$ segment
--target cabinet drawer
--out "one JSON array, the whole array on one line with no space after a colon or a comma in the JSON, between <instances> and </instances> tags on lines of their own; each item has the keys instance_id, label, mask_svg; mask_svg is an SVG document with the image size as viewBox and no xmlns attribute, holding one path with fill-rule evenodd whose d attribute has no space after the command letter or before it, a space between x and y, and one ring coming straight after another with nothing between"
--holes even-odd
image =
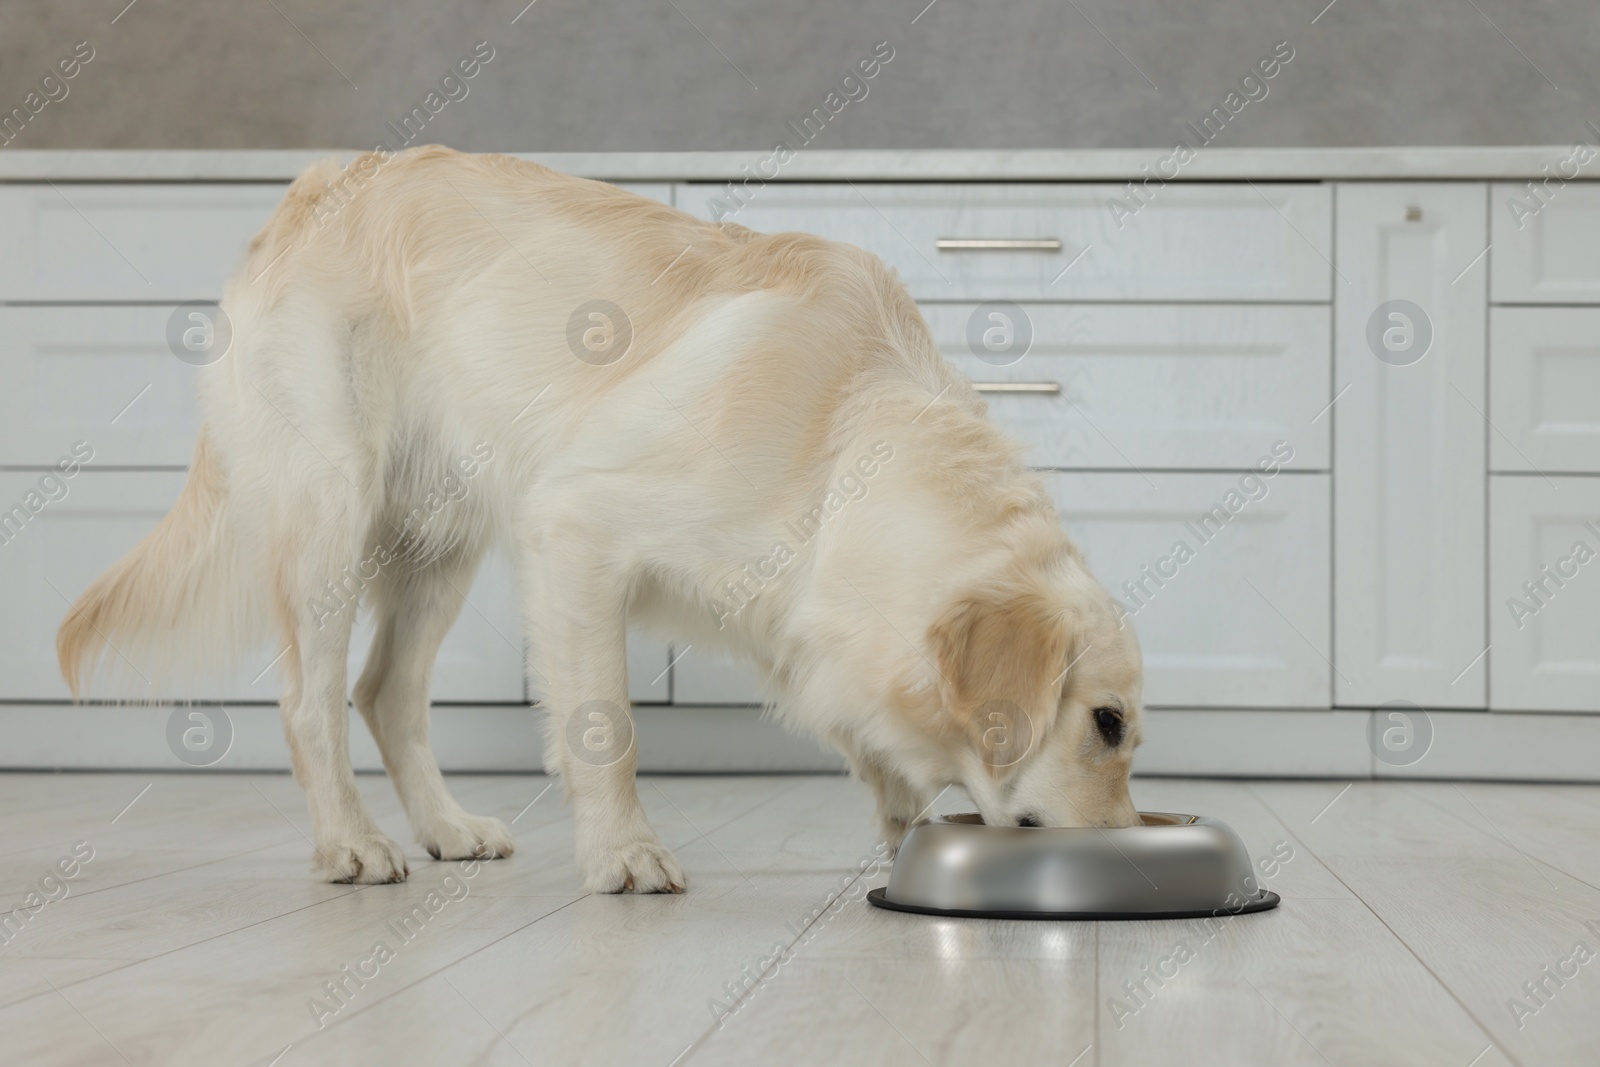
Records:
<instances>
[{"instance_id":1,"label":"cabinet drawer","mask_svg":"<svg viewBox=\"0 0 1600 1067\"><path fill-rule=\"evenodd\" d=\"M1523 186L1506 183L1493 185L1491 202L1492 250L1490 254L1491 299L1498 302L1527 303L1600 303L1600 256L1595 255L1600 243L1600 185L1571 183L1556 190L1546 206L1540 207Z\"/></svg>"},{"instance_id":2,"label":"cabinet drawer","mask_svg":"<svg viewBox=\"0 0 1600 1067\"><path fill-rule=\"evenodd\" d=\"M1009 384L1037 391L987 393L991 417L1010 434L1029 445L1025 462L1038 467L1249 469L1280 440L1294 447L1294 468L1327 469L1331 419L1311 420L1329 401L1330 326L1327 307L1062 305L1036 304L928 305L922 309L942 352L979 387Z\"/></svg>"},{"instance_id":3,"label":"cabinet drawer","mask_svg":"<svg viewBox=\"0 0 1600 1067\"><path fill-rule=\"evenodd\" d=\"M224 281L241 263L248 243L276 207L286 188L284 183L252 184L0 185L0 233L11 235L5 257L0 257L0 301L179 301L220 299Z\"/></svg>"},{"instance_id":4,"label":"cabinet drawer","mask_svg":"<svg viewBox=\"0 0 1600 1067\"><path fill-rule=\"evenodd\" d=\"M1489 478L1490 705L1496 710L1600 711L1600 559L1600 478L1501 475Z\"/></svg>"},{"instance_id":5,"label":"cabinet drawer","mask_svg":"<svg viewBox=\"0 0 1600 1067\"><path fill-rule=\"evenodd\" d=\"M1113 206L1127 199L1127 187L1107 184L1010 184L1006 185L896 184L820 184L754 187L746 206L734 212L725 186L694 184L681 187L677 206L703 218L723 217L764 232L803 231L854 244L878 255L895 270L918 300L1201 300L1324 301L1330 298L1331 198L1326 186L1303 184L1166 186L1132 217ZM1049 247L993 247L994 242L1056 242Z\"/></svg>"},{"instance_id":6,"label":"cabinet drawer","mask_svg":"<svg viewBox=\"0 0 1600 1067\"><path fill-rule=\"evenodd\" d=\"M0 547L0 598L8 607L0 616L0 654L4 667L5 699L65 699L69 695L59 675L54 643L56 629L70 607L68 603L151 529L176 499L186 476L179 472L111 472L83 470L44 493L36 472L0 472L0 508L4 540ZM433 697L440 701L481 702L522 701L523 691L518 619L509 568L496 558L485 561L468 596L469 602L441 648L433 678ZM197 699L275 700L279 693L275 670L251 684L280 650L266 647L252 652L227 681ZM351 644L350 683L359 675L374 627L364 613ZM56 495L33 512L28 505L30 491L38 491L34 504Z\"/></svg>"},{"instance_id":7,"label":"cabinet drawer","mask_svg":"<svg viewBox=\"0 0 1600 1067\"><path fill-rule=\"evenodd\" d=\"M190 459L200 420L196 403L195 367L175 357L166 340L169 307L0 307L0 378L8 384L0 399L0 466L53 465L77 440L89 443L96 466L185 466Z\"/></svg>"},{"instance_id":8,"label":"cabinet drawer","mask_svg":"<svg viewBox=\"0 0 1600 1067\"><path fill-rule=\"evenodd\" d=\"M1151 484L1135 473L1052 473L1045 480L1068 531L1083 550L1093 574L1125 605L1144 652L1146 703L1153 706L1330 707L1330 625L1329 476L1288 472L1267 480L1237 474L1159 473Z\"/></svg>"},{"instance_id":9,"label":"cabinet drawer","mask_svg":"<svg viewBox=\"0 0 1600 1067\"><path fill-rule=\"evenodd\" d=\"M1493 308L1490 314L1490 418L1498 432L1489 436L1491 470L1519 472L1600 472L1600 308Z\"/></svg>"},{"instance_id":10,"label":"cabinet drawer","mask_svg":"<svg viewBox=\"0 0 1600 1067\"><path fill-rule=\"evenodd\" d=\"M113 301L174 302L220 299L224 284L242 262L248 243L277 207L287 187L286 183L196 184L129 184L0 184L0 234L7 235L5 256L0 256L0 301ZM625 185L639 194L670 203L673 187L665 183Z\"/></svg>"}]
</instances>

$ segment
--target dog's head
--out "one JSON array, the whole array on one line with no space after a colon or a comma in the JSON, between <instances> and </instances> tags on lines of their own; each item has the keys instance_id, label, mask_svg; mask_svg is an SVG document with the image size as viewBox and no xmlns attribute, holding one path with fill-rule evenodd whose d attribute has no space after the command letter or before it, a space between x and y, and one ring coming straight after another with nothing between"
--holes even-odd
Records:
<instances>
[{"instance_id":1,"label":"dog's head","mask_svg":"<svg viewBox=\"0 0 1600 1067\"><path fill-rule=\"evenodd\" d=\"M1141 741L1142 663L1136 639L1111 599L1062 539L1058 549L1024 562L1016 560L958 593L937 617L928 634L940 705L933 722L941 732L951 780L961 782L989 823L1007 825L1078 826L1129 826L1139 821L1127 788L1133 749Z\"/></svg>"}]
</instances>

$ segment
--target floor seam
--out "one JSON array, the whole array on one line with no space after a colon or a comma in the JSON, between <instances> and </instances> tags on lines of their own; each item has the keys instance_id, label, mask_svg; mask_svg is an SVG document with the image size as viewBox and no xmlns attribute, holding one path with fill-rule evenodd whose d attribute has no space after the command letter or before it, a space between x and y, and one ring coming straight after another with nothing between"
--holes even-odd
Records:
<instances>
[{"instance_id":1,"label":"floor seam","mask_svg":"<svg viewBox=\"0 0 1600 1067\"><path fill-rule=\"evenodd\" d=\"M60 904L75 899L82 899L161 878L184 873L247 856L253 853L278 848L294 843L294 839L286 839L277 843L250 848L190 865L152 874L111 885L88 890L62 898Z\"/></svg>"},{"instance_id":2,"label":"floor seam","mask_svg":"<svg viewBox=\"0 0 1600 1067\"><path fill-rule=\"evenodd\" d=\"M828 914L834 903L851 890L867 873L870 867L863 867L849 882L836 893L826 898L824 904L796 935L784 946L784 950L773 955L774 962L762 970L752 987L739 997L721 1019L714 1022L684 1049L673 1062L672 1067L683 1062L702 1048L723 1028L722 1022L736 1014L753 994L765 984L769 976L775 973L781 965L794 955L790 952L823 917Z\"/></svg>"},{"instance_id":3,"label":"floor seam","mask_svg":"<svg viewBox=\"0 0 1600 1067\"><path fill-rule=\"evenodd\" d=\"M575 904L594 895L590 893L583 893L554 909L522 925L510 930L460 957L356 1009L348 1016L301 1039L297 1044L308 1043L342 1025L394 998L464 963L472 957L493 947L508 938L524 931ZM522 1055L513 1044L512 1049ZM509 1044L509 1038L501 1038Z\"/></svg>"},{"instance_id":4,"label":"floor seam","mask_svg":"<svg viewBox=\"0 0 1600 1067\"><path fill-rule=\"evenodd\" d=\"M566 903L535 919L502 935L462 956L358 1009L349 1016L334 1023L324 1030L320 1030L302 1040L308 1042L393 998L425 982L467 962L480 953L583 900L595 895L586 891ZM672 847L681 849L747 816L804 784L806 779L802 778L787 787L773 792L770 796L684 843ZM501 1037L509 1044L509 1037ZM513 1045L513 1051L521 1052Z\"/></svg>"},{"instance_id":5,"label":"floor seam","mask_svg":"<svg viewBox=\"0 0 1600 1067\"><path fill-rule=\"evenodd\" d=\"M348 897L353 893L367 891L377 886L358 886L349 891L293 909L260 919L180 946L176 946L141 959L127 961L121 965L89 976L61 983L59 987L68 989L205 944L211 941L245 931L257 926ZM287 839L201 863L91 891L78 896L85 897L160 878L183 873L255 853L282 847L294 839ZM764 800L742 811L700 835L707 836L739 820L804 784L806 778L800 777L788 786L775 791ZM439 973L488 948L499 941L535 924L591 894L584 893L558 908L512 931L430 974L420 981ZM25 995L1 1004L0 1009L13 1007L50 994L47 990ZM389 998L386 996L359 1009L355 1014L359 1014ZM677 847L681 848L698 841L698 836ZM397 995L417 983L412 983L390 995ZM31 957L11 957L17 962ZM561 897L566 894L550 894Z\"/></svg>"},{"instance_id":6,"label":"floor seam","mask_svg":"<svg viewBox=\"0 0 1600 1067\"><path fill-rule=\"evenodd\" d=\"M1425 970L1445 993L1456 1003L1479 1028L1486 1040L1517 1067L1524 1067L1521 1061L1501 1045L1487 1025L1450 985L1443 980L1434 969L1372 906L1362 895L1358 892L1326 861L1308 844L1301 839L1301 843L1315 860L1349 891L1352 895ZM1289 830L1289 825L1267 799L1258 795L1258 800Z\"/></svg>"},{"instance_id":7,"label":"floor seam","mask_svg":"<svg viewBox=\"0 0 1600 1067\"><path fill-rule=\"evenodd\" d=\"M1095 929L1094 950L1095 954L1092 1039L1094 1044L1094 1067L1101 1067L1103 1051L1101 1047L1100 1036L1100 984L1101 962L1101 927L1097 922Z\"/></svg>"},{"instance_id":8,"label":"floor seam","mask_svg":"<svg viewBox=\"0 0 1600 1067\"><path fill-rule=\"evenodd\" d=\"M240 926L187 944L156 953L143 959L127 961L126 965L73 981L64 984L64 988L69 988L102 978L129 968L142 965L255 927L270 922L348 897L356 893L378 887L369 885L354 887L349 891ZM49 992L39 992L8 1003L3 1006L9 1008L39 997L49 996ZM16 957L23 960L29 957Z\"/></svg>"},{"instance_id":9,"label":"floor seam","mask_svg":"<svg viewBox=\"0 0 1600 1067\"><path fill-rule=\"evenodd\" d=\"M1425 793L1417 793L1420 799L1436 809L1450 816L1463 824L1471 827L1483 836L1498 845L1508 845L1521 856L1546 867L1600 893L1600 886L1581 876L1573 874L1540 856L1535 856L1510 843L1509 839L1499 834L1491 835Z\"/></svg>"},{"instance_id":10,"label":"floor seam","mask_svg":"<svg viewBox=\"0 0 1600 1067\"><path fill-rule=\"evenodd\" d=\"M783 789L780 789L761 801L713 827L680 844L673 846L674 849L682 849L727 827L739 821L798 788L806 781L802 779Z\"/></svg>"}]
</instances>

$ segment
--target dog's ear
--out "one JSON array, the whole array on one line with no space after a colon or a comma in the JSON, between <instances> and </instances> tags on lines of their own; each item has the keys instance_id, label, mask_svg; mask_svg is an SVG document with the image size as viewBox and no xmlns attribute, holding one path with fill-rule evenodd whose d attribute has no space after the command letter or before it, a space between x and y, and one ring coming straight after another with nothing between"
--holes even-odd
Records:
<instances>
[{"instance_id":1,"label":"dog's ear","mask_svg":"<svg viewBox=\"0 0 1600 1067\"><path fill-rule=\"evenodd\" d=\"M1069 628L1063 611L1035 592L976 592L957 601L930 627L930 643L934 652L944 710L979 752L991 773L999 774L1026 756L1050 729L1057 712L1061 671L1069 641Z\"/></svg>"}]
</instances>

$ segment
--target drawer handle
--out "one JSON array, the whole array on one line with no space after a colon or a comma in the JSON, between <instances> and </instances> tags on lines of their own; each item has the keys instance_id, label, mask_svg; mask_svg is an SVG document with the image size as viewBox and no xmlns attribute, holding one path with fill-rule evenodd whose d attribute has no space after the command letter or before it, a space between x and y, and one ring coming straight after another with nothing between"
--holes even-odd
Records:
<instances>
[{"instance_id":1,"label":"drawer handle","mask_svg":"<svg viewBox=\"0 0 1600 1067\"><path fill-rule=\"evenodd\" d=\"M1029 394L1058 395L1062 392L1060 383L1041 381L1039 382L973 382L974 389L980 393L1003 394Z\"/></svg>"},{"instance_id":2,"label":"drawer handle","mask_svg":"<svg viewBox=\"0 0 1600 1067\"><path fill-rule=\"evenodd\" d=\"M935 244L938 251L1035 251L1060 252L1063 248L1063 240L1056 238L937 238Z\"/></svg>"}]
</instances>

